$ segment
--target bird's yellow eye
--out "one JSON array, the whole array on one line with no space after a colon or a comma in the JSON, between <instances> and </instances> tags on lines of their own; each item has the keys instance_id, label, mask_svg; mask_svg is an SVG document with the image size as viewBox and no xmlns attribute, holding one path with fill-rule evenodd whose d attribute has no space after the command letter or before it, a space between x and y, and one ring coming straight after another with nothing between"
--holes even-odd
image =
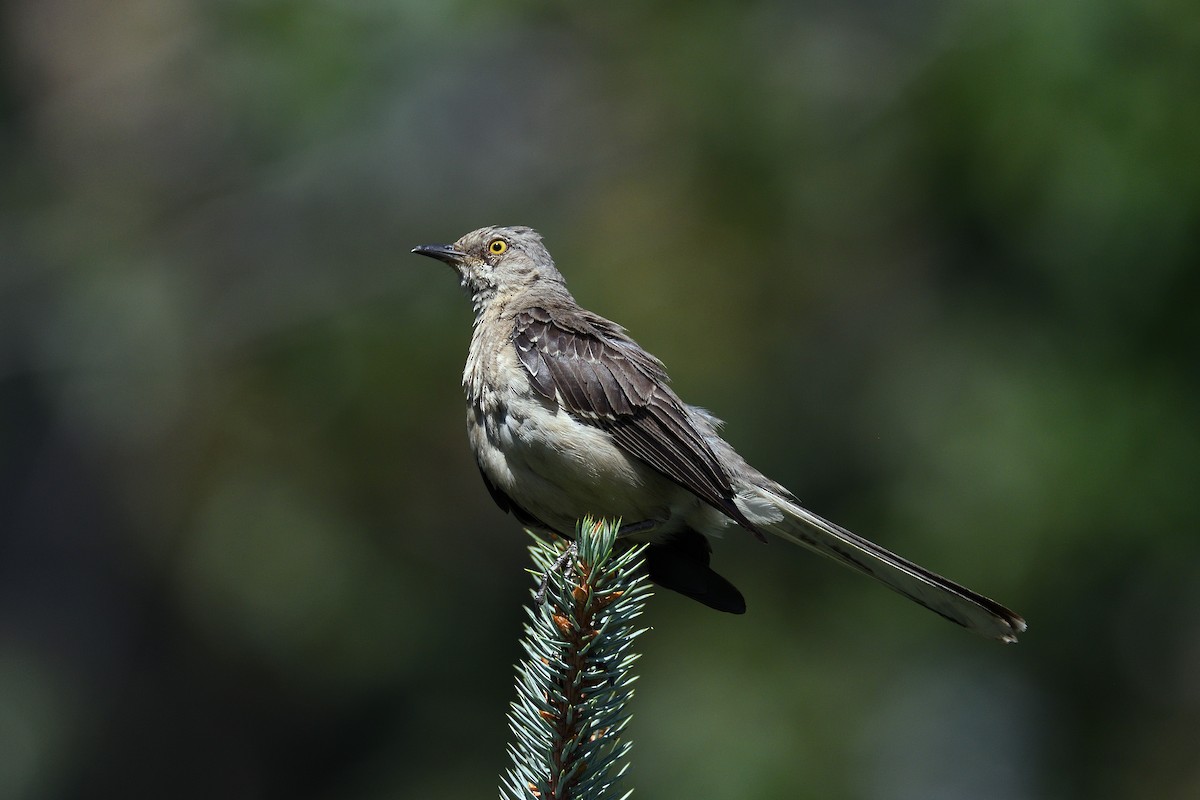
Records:
<instances>
[{"instance_id":1,"label":"bird's yellow eye","mask_svg":"<svg viewBox=\"0 0 1200 800\"><path fill-rule=\"evenodd\" d=\"M499 238L497 238L490 241L488 245L488 251L494 255L499 255L504 253L508 249L508 245L506 241Z\"/></svg>"}]
</instances>

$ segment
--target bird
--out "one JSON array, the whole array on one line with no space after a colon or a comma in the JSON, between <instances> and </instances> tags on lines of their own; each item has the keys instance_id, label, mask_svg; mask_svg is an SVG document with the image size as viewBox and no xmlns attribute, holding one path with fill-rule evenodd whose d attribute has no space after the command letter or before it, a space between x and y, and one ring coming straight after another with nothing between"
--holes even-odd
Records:
<instances>
[{"instance_id":1,"label":"bird","mask_svg":"<svg viewBox=\"0 0 1200 800\"><path fill-rule=\"evenodd\" d=\"M764 543L771 535L802 546L872 578L939 615L985 637L1011 643L1027 628L1023 618L1000 604L928 570L806 509L793 493L749 465L720 434L721 421L703 408L685 403L672 388L664 364L634 341L622 326L578 305L537 230L523 226L489 226L467 233L452 244L420 245L411 252L441 261L453 269L471 301L475 318L462 380L466 400L468 440L486 488L497 505L531 530L572 538L577 522L585 516L620 520L619 541L648 543L643 555L651 581L719 611L740 614L747 610L742 592L711 568L711 539L738 527Z\"/></svg>"}]
</instances>

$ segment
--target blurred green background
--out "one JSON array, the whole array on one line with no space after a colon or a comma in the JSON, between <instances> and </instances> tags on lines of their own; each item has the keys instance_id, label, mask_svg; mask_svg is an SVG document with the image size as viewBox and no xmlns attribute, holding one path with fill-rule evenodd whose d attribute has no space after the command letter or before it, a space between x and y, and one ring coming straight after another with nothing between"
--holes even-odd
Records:
<instances>
[{"instance_id":1,"label":"blurred green background","mask_svg":"<svg viewBox=\"0 0 1200 800\"><path fill-rule=\"evenodd\" d=\"M1031 625L1018 646L975 638L860 578L791 547L735 534L717 544L716 563L747 595L749 614L730 618L666 593L651 600L633 728L633 785L641 798L1051 799L1200 796L1200 528L1194 495L1200 468L1200 8L1192 1L606 3L220 0L15 0L0 16L0 798L473 798L495 796L528 581L523 533L490 502L466 447L459 376L469 334L469 306L446 269L407 251L491 223L538 227L581 303L620 322L668 364L680 394L728 419L727 435L749 459L825 515L1015 608Z\"/></svg>"}]
</instances>

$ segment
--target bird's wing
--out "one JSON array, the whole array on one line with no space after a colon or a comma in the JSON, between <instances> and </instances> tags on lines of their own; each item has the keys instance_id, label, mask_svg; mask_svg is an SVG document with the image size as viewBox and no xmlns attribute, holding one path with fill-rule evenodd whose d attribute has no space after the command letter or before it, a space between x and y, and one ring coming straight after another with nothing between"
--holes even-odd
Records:
<instances>
[{"instance_id":1,"label":"bird's wing","mask_svg":"<svg viewBox=\"0 0 1200 800\"><path fill-rule=\"evenodd\" d=\"M735 505L731 480L702 432L695 428L681 400L671 391L663 364L631 340L618 325L588 312L565 314L534 306L516 314L512 341L534 389L549 400L561 403L576 419L609 432L617 445L761 537L763 536Z\"/></svg>"}]
</instances>

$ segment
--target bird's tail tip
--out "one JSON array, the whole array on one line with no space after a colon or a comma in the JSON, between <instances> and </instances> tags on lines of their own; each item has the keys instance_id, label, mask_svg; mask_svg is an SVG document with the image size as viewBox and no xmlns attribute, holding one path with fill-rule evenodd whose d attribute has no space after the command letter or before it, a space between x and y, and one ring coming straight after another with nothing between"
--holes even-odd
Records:
<instances>
[{"instance_id":1,"label":"bird's tail tip","mask_svg":"<svg viewBox=\"0 0 1200 800\"><path fill-rule=\"evenodd\" d=\"M1018 642L1018 635L1025 633L1028 626L1024 619L1015 613L1009 612L1005 619L1010 630L1006 633L1000 633L999 640L1007 644L1012 644Z\"/></svg>"}]
</instances>

